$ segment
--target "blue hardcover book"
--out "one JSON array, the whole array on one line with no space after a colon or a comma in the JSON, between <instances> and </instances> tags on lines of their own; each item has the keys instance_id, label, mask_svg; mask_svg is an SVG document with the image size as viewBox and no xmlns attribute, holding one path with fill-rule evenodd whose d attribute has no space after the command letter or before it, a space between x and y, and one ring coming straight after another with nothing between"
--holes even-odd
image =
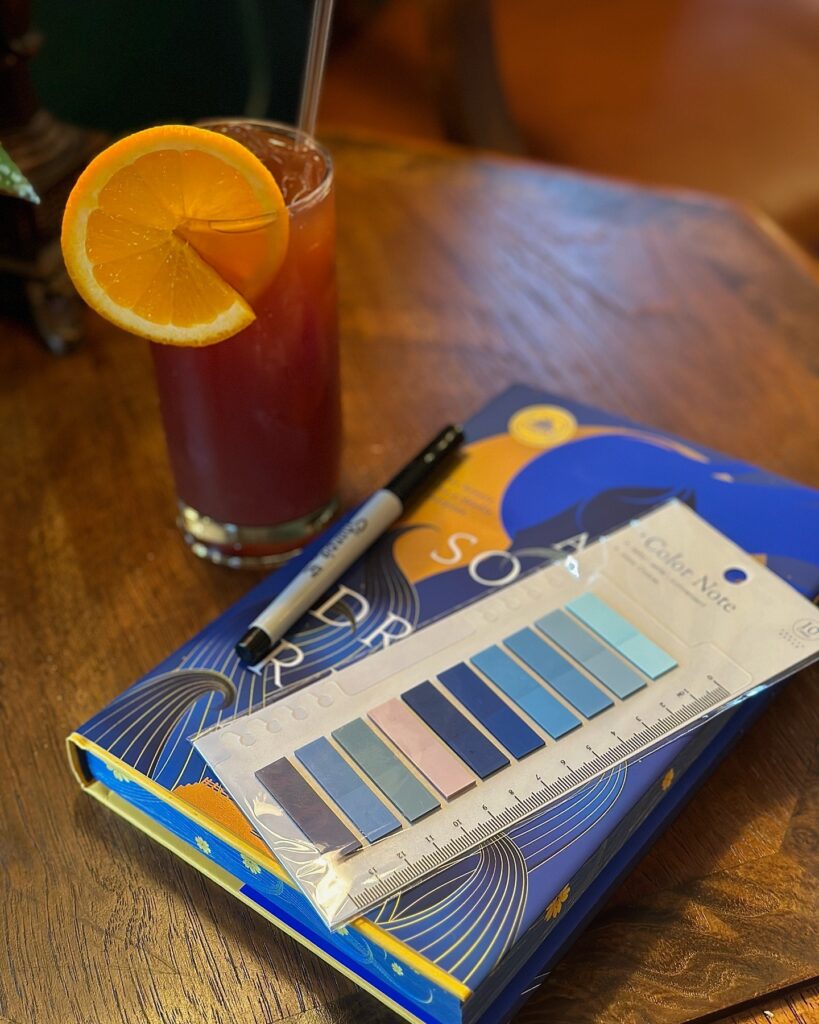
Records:
<instances>
[{"instance_id":1,"label":"blue hardcover book","mask_svg":"<svg viewBox=\"0 0 819 1024\"><path fill-rule=\"evenodd\" d=\"M313 950L406 1018L436 1024L503 1020L565 950L607 893L756 714L766 699L758 697L634 763L617 767L539 814L336 932L327 929L190 743L192 735L272 700L280 690L361 658L555 559L564 557L672 498L683 501L806 596L819 594L819 493L749 465L576 403L516 386L498 397L466 424L467 446L459 463L293 628L260 674L248 671L232 651L246 625L298 571L311 550L264 582L68 737L71 765L84 788Z\"/></svg>"}]
</instances>

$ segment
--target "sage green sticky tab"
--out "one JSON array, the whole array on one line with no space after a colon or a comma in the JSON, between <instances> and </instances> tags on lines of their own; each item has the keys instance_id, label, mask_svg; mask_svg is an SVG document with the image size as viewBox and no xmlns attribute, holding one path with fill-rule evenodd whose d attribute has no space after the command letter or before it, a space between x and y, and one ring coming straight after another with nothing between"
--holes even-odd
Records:
<instances>
[{"instance_id":1,"label":"sage green sticky tab","mask_svg":"<svg viewBox=\"0 0 819 1024\"><path fill-rule=\"evenodd\" d=\"M438 801L406 767L362 719L356 719L333 731L332 736L348 755L409 822L415 822L440 806Z\"/></svg>"}]
</instances>

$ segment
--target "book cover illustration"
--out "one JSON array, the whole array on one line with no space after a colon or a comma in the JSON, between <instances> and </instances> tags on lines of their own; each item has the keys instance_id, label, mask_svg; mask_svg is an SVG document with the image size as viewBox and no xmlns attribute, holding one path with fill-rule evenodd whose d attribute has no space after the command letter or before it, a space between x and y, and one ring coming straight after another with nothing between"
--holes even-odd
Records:
<instances>
[{"instance_id":1,"label":"book cover illustration","mask_svg":"<svg viewBox=\"0 0 819 1024\"><path fill-rule=\"evenodd\" d=\"M506 391L467 424L467 448L457 465L291 631L258 674L240 664L232 648L250 620L298 570L298 564L280 570L77 730L90 751L104 752L151 781L153 792L177 805L196 809L243 843L247 882L264 895L265 886L288 889L269 852L190 744L191 735L265 704L282 688L356 660L539 566L570 556L613 528L676 497L810 598L819 593L819 494L754 467L578 404L520 387ZM419 985L418 1000L435 998L424 993L423 969L411 978L398 961L431 965L438 980L445 972L466 991L475 989L534 925L542 939L661 798L674 776L693 760L724 723L670 745L636 765L621 766L536 817L370 913L369 920L342 930L327 941L404 985Z\"/></svg>"}]
</instances>

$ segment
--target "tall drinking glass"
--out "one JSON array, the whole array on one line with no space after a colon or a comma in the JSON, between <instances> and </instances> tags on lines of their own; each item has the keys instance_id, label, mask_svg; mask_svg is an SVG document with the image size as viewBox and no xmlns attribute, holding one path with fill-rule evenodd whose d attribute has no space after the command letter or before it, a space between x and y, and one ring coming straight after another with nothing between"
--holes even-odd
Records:
<instances>
[{"instance_id":1,"label":"tall drinking glass","mask_svg":"<svg viewBox=\"0 0 819 1024\"><path fill-rule=\"evenodd\" d=\"M263 121L211 121L200 126L229 135L252 151L271 170L281 189L290 214L290 239L284 263L270 286L250 302L257 317L251 325L227 340L200 349L151 344L168 451L178 495L178 522L189 545L200 556L231 565L273 565L289 557L330 520L336 509L341 432L339 382L333 172L330 156L314 139L294 128ZM216 227L252 238L254 224L227 221Z\"/></svg>"}]
</instances>

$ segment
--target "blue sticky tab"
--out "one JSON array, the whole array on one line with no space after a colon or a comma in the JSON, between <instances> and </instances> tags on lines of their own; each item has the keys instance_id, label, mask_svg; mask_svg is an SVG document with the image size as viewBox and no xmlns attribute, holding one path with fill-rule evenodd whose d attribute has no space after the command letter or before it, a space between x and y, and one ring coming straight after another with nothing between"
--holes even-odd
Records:
<instances>
[{"instance_id":1,"label":"blue sticky tab","mask_svg":"<svg viewBox=\"0 0 819 1024\"><path fill-rule=\"evenodd\" d=\"M517 760L544 746L544 740L521 718L473 671L466 664L460 663L438 674L439 681Z\"/></svg>"},{"instance_id":2,"label":"blue sticky tab","mask_svg":"<svg viewBox=\"0 0 819 1024\"><path fill-rule=\"evenodd\" d=\"M482 672L509 698L553 738L558 739L580 725L580 721L551 694L546 691L537 681L500 648L494 646L474 655L470 660Z\"/></svg>"},{"instance_id":3,"label":"blue sticky tab","mask_svg":"<svg viewBox=\"0 0 819 1024\"><path fill-rule=\"evenodd\" d=\"M538 621L537 626L574 659L582 664L586 670L620 698L624 699L645 686L644 679L617 657L614 653L563 611L559 610Z\"/></svg>"},{"instance_id":4,"label":"blue sticky tab","mask_svg":"<svg viewBox=\"0 0 819 1024\"><path fill-rule=\"evenodd\" d=\"M510 763L508 759L430 682L423 682L402 694L403 700L482 780Z\"/></svg>"},{"instance_id":5,"label":"blue sticky tab","mask_svg":"<svg viewBox=\"0 0 819 1024\"><path fill-rule=\"evenodd\" d=\"M567 609L650 678L655 680L677 665L676 661L667 653L638 631L631 623L616 612L600 598L593 594L585 594L566 605Z\"/></svg>"},{"instance_id":6,"label":"blue sticky tab","mask_svg":"<svg viewBox=\"0 0 819 1024\"><path fill-rule=\"evenodd\" d=\"M613 705L610 699L561 655L529 629L524 629L507 638L503 643L584 716L590 718ZM539 627L552 617L548 616L537 623Z\"/></svg>"},{"instance_id":7,"label":"blue sticky tab","mask_svg":"<svg viewBox=\"0 0 819 1024\"><path fill-rule=\"evenodd\" d=\"M295 756L368 841L373 842L399 829L400 823L326 739L321 737L295 751Z\"/></svg>"}]
</instances>

